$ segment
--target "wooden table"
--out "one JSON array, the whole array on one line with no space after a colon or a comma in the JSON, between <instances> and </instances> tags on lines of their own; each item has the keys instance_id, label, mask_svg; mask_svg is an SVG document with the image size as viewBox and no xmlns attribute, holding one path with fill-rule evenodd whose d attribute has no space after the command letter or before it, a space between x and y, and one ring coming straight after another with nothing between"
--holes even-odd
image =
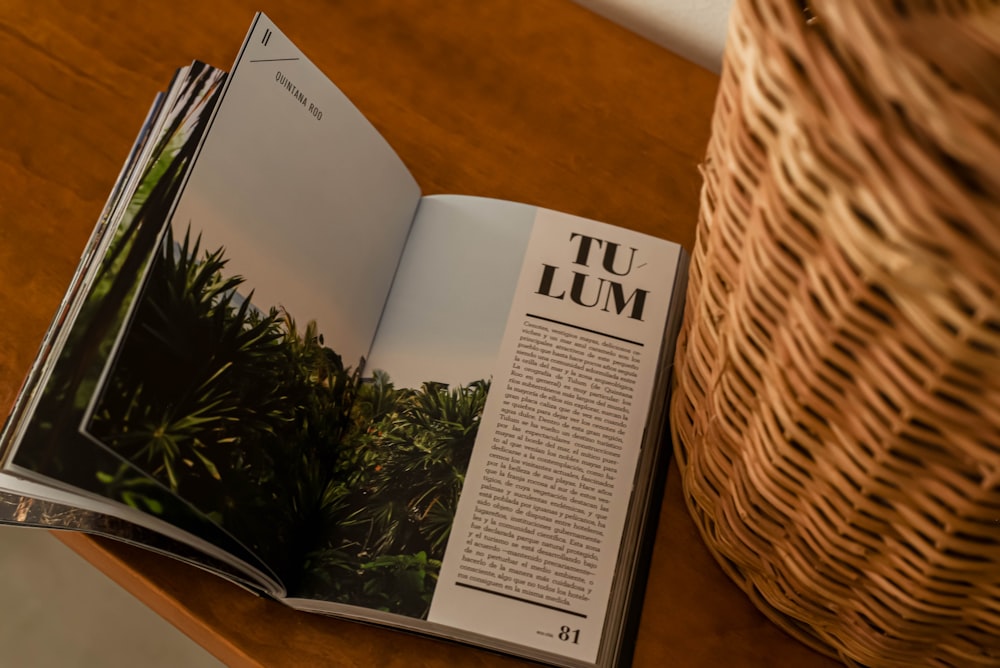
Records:
<instances>
[{"instance_id":1,"label":"wooden table","mask_svg":"<svg viewBox=\"0 0 1000 668\"><path fill-rule=\"evenodd\" d=\"M456 192L524 201L640 229L692 246L700 182L697 167L706 145L717 77L564 0L491 0L463 1L369 0L350 2L185 0L163 3L8 0L0 17L0 325L0 407L9 407L70 277L86 239L154 93L166 84L175 67L197 58L228 68L257 7L266 11L354 101L398 151L427 193ZM63 541L228 664L276 666L502 666L521 662L455 645L293 611L251 595L205 573L127 546L81 535L61 535ZM759 614L714 563L687 515L675 471L670 473L635 658L636 666L831 666L835 663L798 644Z\"/></svg>"}]
</instances>

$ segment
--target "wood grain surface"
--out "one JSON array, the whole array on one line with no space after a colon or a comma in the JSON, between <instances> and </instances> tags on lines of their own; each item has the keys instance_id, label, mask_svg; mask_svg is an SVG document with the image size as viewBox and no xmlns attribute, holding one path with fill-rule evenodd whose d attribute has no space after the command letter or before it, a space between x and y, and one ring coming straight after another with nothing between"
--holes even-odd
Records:
<instances>
[{"instance_id":1,"label":"wood grain surface","mask_svg":"<svg viewBox=\"0 0 1000 668\"><path fill-rule=\"evenodd\" d=\"M263 9L361 109L401 155L426 193L463 193L524 201L649 232L692 246L700 182L697 166L706 147L717 77L563 0L393 1L179 1L164 3L5 0L0 17L0 409L6 414L75 267L80 253L155 92L166 85L175 67L197 58L228 68L256 9ZM254 596L205 573L132 547L80 535L62 534L62 540L228 664L272 666L514 666L522 662L457 645L298 612ZM676 476L670 472L634 662L638 666L831 666L835 663L798 644L763 617L723 574L701 542L684 506Z\"/></svg>"}]
</instances>

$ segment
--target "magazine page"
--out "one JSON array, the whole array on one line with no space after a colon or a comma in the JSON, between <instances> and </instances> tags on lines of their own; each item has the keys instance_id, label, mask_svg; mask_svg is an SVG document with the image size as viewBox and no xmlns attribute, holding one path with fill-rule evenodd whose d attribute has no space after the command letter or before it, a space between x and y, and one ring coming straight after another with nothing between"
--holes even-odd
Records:
<instances>
[{"instance_id":1,"label":"magazine page","mask_svg":"<svg viewBox=\"0 0 1000 668\"><path fill-rule=\"evenodd\" d=\"M509 651L515 645L537 657L562 656L592 664L599 647L660 352L680 251L677 245L626 230L522 204L459 196L436 196L423 199L369 361L369 378L359 387L353 426L340 452L344 483L332 490L328 514L299 586L289 592L296 607L337 612L466 639Z\"/></svg>"},{"instance_id":2,"label":"magazine page","mask_svg":"<svg viewBox=\"0 0 1000 668\"><path fill-rule=\"evenodd\" d=\"M237 540L143 471L82 435L78 428L116 337L127 321L127 313L141 291L139 286L161 237L162 228L208 123L226 75L218 70L196 62L177 79L168 98L173 103L157 118L146 158L133 165L141 176L123 172L126 193L100 242L100 254L79 281L77 300L64 308L50 352L42 349L50 358L28 389L22 420L12 420L5 430L5 470L17 477L6 477L2 488L23 495L24 485L33 481L45 484L60 501L85 506L176 536L183 534L193 545L248 568L272 591L277 587L272 572Z\"/></svg>"},{"instance_id":3,"label":"magazine page","mask_svg":"<svg viewBox=\"0 0 1000 668\"><path fill-rule=\"evenodd\" d=\"M630 499L660 357L660 349L680 253L679 246L639 233L540 209L524 261L461 498L428 617L430 621L588 663L598 659Z\"/></svg>"},{"instance_id":4,"label":"magazine page","mask_svg":"<svg viewBox=\"0 0 1000 668\"><path fill-rule=\"evenodd\" d=\"M335 86L262 15L258 15L227 83L188 174L159 227L147 261L135 280L138 296L129 303L109 345L110 353L77 425L83 435L128 466L128 473L99 471L109 497L128 503L138 497L124 485L136 469L160 490L195 509L258 558L283 582L295 581L354 397L354 379L369 349L419 197L417 185L393 151ZM139 508L159 517L162 504L152 506L141 496Z\"/></svg>"}]
</instances>

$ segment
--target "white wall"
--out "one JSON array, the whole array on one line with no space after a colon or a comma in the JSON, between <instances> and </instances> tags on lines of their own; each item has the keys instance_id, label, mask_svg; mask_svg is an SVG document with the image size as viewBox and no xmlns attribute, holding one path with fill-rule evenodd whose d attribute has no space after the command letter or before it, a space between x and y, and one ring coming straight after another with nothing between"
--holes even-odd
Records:
<instances>
[{"instance_id":1,"label":"white wall","mask_svg":"<svg viewBox=\"0 0 1000 668\"><path fill-rule=\"evenodd\" d=\"M721 66L721 54L725 38L727 18L733 0L575 0L580 4L669 49L717 73Z\"/></svg>"}]
</instances>

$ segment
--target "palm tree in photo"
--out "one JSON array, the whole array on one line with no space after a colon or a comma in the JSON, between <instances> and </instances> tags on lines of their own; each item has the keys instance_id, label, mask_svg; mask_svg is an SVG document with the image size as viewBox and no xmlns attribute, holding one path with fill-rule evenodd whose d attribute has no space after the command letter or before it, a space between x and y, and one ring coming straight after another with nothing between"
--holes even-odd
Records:
<instances>
[{"instance_id":1,"label":"palm tree in photo","mask_svg":"<svg viewBox=\"0 0 1000 668\"><path fill-rule=\"evenodd\" d=\"M227 275L223 248L205 252L188 231L180 244L169 239L161 248L127 336L89 428L93 435L219 524L280 571L303 558L310 525L319 521L325 487L347 428L355 375L323 341L313 322L300 329L289 313L274 308L265 314L252 305L252 294L241 296L242 277ZM100 473L108 494L131 505L149 503L133 489L124 487L113 472Z\"/></svg>"},{"instance_id":2,"label":"palm tree in photo","mask_svg":"<svg viewBox=\"0 0 1000 668\"><path fill-rule=\"evenodd\" d=\"M426 615L454 517L490 383L483 380L454 390L441 383L425 383L419 390L395 388L385 373L376 372L371 382L361 385L354 406L354 428L341 451L339 482L330 485L331 507L324 544L308 555L309 576L304 584L313 596L420 617Z\"/></svg>"}]
</instances>

